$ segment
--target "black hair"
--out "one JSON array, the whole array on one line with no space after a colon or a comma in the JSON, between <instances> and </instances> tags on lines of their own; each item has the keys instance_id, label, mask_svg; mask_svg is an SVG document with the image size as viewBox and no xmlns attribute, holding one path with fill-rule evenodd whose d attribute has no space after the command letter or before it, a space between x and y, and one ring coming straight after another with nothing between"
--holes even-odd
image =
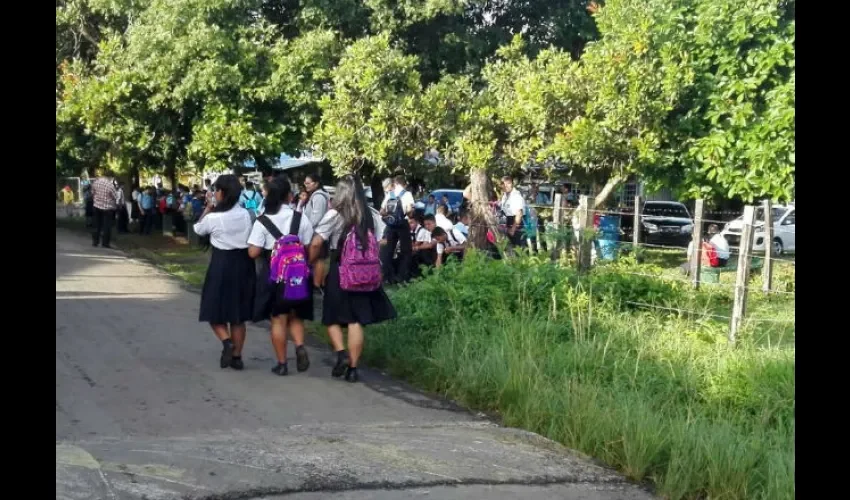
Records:
<instances>
[{"instance_id":1,"label":"black hair","mask_svg":"<svg viewBox=\"0 0 850 500\"><path fill-rule=\"evenodd\" d=\"M321 178L319 174L314 172L315 173L308 173L305 177L305 179L309 178L310 179L314 182L320 187L324 186L323 185Z\"/></svg>"},{"instance_id":2,"label":"black hair","mask_svg":"<svg viewBox=\"0 0 850 500\"><path fill-rule=\"evenodd\" d=\"M266 182L265 185L266 195L264 203L264 212L270 214L277 214L282 206L285 206L291 193L291 184L286 178L278 177Z\"/></svg>"},{"instance_id":3,"label":"black hair","mask_svg":"<svg viewBox=\"0 0 850 500\"><path fill-rule=\"evenodd\" d=\"M218 177L212 187L213 191L221 191L223 196L222 201L217 203L212 212L224 212L228 211L237 205L242 188L237 177L231 174L226 174ZM208 250L211 246L210 235L199 236L199 246L204 250Z\"/></svg>"},{"instance_id":4,"label":"black hair","mask_svg":"<svg viewBox=\"0 0 850 500\"><path fill-rule=\"evenodd\" d=\"M429 199L432 198L436 199L435 195L431 194L429 194Z\"/></svg>"},{"instance_id":5,"label":"black hair","mask_svg":"<svg viewBox=\"0 0 850 500\"><path fill-rule=\"evenodd\" d=\"M425 221L432 221L436 222L436 219L434 215L430 214L426 215L425 215L422 220L424 224Z\"/></svg>"},{"instance_id":6,"label":"black hair","mask_svg":"<svg viewBox=\"0 0 850 500\"><path fill-rule=\"evenodd\" d=\"M213 210L215 212L224 212L228 211L237 205L242 191L242 187L237 177L231 174L225 174L219 176L213 186L215 191L222 191L222 201L217 203Z\"/></svg>"},{"instance_id":7,"label":"black hair","mask_svg":"<svg viewBox=\"0 0 850 500\"><path fill-rule=\"evenodd\" d=\"M447 236L447 235L446 231L442 228L441 227L437 227L432 231L431 236L434 238L442 236Z\"/></svg>"}]
</instances>

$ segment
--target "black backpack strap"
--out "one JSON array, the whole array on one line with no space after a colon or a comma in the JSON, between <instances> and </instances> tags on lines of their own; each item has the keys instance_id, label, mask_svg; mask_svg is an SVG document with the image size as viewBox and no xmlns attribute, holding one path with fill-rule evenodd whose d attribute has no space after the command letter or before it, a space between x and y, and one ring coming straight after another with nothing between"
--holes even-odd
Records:
<instances>
[{"instance_id":1,"label":"black backpack strap","mask_svg":"<svg viewBox=\"0 0 850 500\"><path fill-rule=\"evenodd\" d=\"M284 236L277 227L271 221L265 214L255 219L260 222L276 240L281 238Z\"/></svg>"},{"instance_id":2,"label":"black backpack strap","mask_svg":"<svg viewBox=\"0 0 850 500\"><path fill-rule=\"evenodd\" d=\"M289 235L295 235L297 236L299 232L302 215L301 211L294 211L290 226ZM309 242L303 242L301 243L309 244Z\"/></svg>"}]
</instances>

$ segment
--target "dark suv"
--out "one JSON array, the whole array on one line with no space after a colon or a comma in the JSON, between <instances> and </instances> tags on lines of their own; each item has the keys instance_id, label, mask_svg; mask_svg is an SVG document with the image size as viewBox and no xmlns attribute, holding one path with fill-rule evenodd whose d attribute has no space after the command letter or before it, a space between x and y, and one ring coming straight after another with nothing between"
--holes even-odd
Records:
<instances>
[{"instance_id":1,"label":"dark suv","mask_svg":"<svg viewBox=\"0 0 850 500\"><path fill-rule=\"evenodd\" d=\"M678 202L660 201L648 201L644 203L641 221L641 242L649 244L686 248L692 237L693 221L691 216L684 204ZM624 230L624 236L630 240L634 222L633 215L628 215L623 217L622 225Z\"/></svg>"}]
</instances>

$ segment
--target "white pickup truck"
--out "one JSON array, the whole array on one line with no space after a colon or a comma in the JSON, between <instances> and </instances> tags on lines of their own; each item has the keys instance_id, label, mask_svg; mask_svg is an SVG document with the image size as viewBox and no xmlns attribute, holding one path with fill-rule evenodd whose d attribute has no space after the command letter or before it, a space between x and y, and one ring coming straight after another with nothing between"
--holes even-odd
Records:
<instances>
[{"instance_id":1,"label":"white pickup truck","mask_svg":"<svg viewBox=\"0 0 850 500\"><path fill-rule=\"evenodd\" d=\"M774 229L773 240L771 246L773 255L778 256L786 252L795 252L795 205L786 205L784 206L773 206L772 213ZM752 251L757 252L765 252L764 214L762 208L756 208L756 223L754 227L753 246ZM731 247L739 247L743 225L743 216L727 223L721 233L726 239Z\"/></svg>"}]
</instances>

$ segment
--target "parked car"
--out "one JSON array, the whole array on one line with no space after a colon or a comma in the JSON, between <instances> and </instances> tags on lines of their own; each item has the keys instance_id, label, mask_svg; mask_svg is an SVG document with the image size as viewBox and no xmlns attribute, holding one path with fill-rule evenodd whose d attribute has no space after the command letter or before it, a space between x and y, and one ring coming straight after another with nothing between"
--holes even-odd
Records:
<instances>
[{"instance_id":1,"label":"parked car","mask_svg":"<svg viewBox=\"0 0 850 500\"><path fill-rule=\"evenodd\" d=\"M664 201L646 201L643 206L641 221L641 242L649 244L686 248L691 241L693 226L693 219L686 206L680 202ZM634 222L633 210L628 207L621 210L624 214L621 219L621 234L624 241L630 241L632 237Z\"/></svg>"},{"instance_id":2,"label":"parked car","mask_svg":"<svg viewBox=\"0 0 850 500\"><path fill-rule=\"evenodd\" d=\"M779 256L786 252L795 252L795 206L791 205L773 207L772 212L774 231L771 247L773 255ZM744 223L742 216L726 224L721 233L726 239L731 247L739 247ZM759 207L756 211L756 220L753 237L753 252L765 252L764 213L763 208Z\"/></svg>"},{"instance_id":3,"label":"parked car","mask_svg":"<svg viewBox=\"0 0 850 500\"><path fill-rule=\"evenodd\" d=\"M428 194L433 195L438 203L442 200L442 195L447 195L450 206L456 212L459 210L463 202L463 190L459 189L438 189ZM415 208L419 210L423 210L428 199L428 195L415 203Z\"/></svg>"}]
</instances>

